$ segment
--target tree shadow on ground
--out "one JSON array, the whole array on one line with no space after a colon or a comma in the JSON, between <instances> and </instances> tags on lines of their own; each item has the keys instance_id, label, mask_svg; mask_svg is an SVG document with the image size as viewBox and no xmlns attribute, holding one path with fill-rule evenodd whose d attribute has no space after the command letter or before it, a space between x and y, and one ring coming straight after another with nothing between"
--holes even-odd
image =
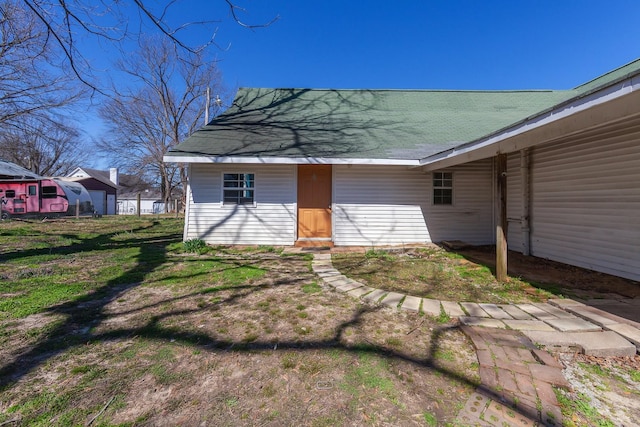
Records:
<instances>
[{"instance_id":1,"label":"tree shadow on ground","mask_svg":"<svg viewBox=\"0 0 640 427\"><path fill-rule=\"evenodd\" d=\"M316 350L341 350L349 352L367 353L388 359L407 362L417 367L426 368L458 382L475 388L478 384L472 379L442 365L435 356L440 348L443 335L458 328L455 324L434 328L431 335L429 351L423 357L419 357L371 343L349 343L344 337L346 329L366 322L366 315L384 309L379 306L362 306L354 309L350 319L339 324L332 336L314 340L258 340L248 343L243 341L220 339L210 334L188 331L162 324L165 320L179 316L186 316L209 310L213 304L219 306L234 304L265 288L298 286L306 282L304 278L284 276L268 284L241 284L233 287L234 293L204 307L166 310L149 318L144 324L96 333L91 331L110 319L123 313L110 314L107 306L127 292L140 285L149 275L168 262L167 247L179 240L180 236L167 234L148 240L134 238L116 241L104 236L86 240L74 245L56 249L68 254L88 248L139 245L139 252L134 265L104 285L85 295L50 308L47 313L60 315L64 318L33 345L14 355L13 359L3 362L0 368L0 389L7 389L33 371L55 357L87 343L120 341L134 336L151 340L172 341L191 346L200 350L220 354L268 352L294 350L300 352ZM213 286L184 295L144 305L129 312L142 311L199 295L219 294L227 288ZM236 256L228 259L224 268L231 269L259 264L261 260ZM36 249L23 254L11 253L8 257L31 256L37 255L47 250ZM500 399L500 393L495 390L483 389L484 393L493 398ZM131 276L138 280L130 281Z\"/></svg>"}]
</instances>

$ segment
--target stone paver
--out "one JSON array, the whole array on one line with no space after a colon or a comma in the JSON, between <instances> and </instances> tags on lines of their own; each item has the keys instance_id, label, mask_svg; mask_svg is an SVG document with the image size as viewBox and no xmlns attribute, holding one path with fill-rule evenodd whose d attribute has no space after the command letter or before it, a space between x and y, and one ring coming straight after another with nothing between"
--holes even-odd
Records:
<instances>
[{"instance_id":1,"label":"stone paver","mask_svg":"<svg viewBox=\"0 0 640 427\"><path fill-rule=\"evenodd\" d=\"M531 372L532 377L550 384L567 389L569 389L569 385L568 383L562 374L562 370L556 367L537 364L529 364L529 368Z\"/></svg>"},{"instance_id":2,"label":"stone paver","mask_svg":"<svg viewBox=\"0 0 640 427\"><path fill-rule=\"evenodd\" d=\"M512 409L496 401L491 401L484 414L484 419L489 420L497 425L504 425L516 427L536 426L536 423L526 416L518 413Z\"/></svg>"},{"instance_id":3,"label":"stone paver","mask_svg":"<svg viewBox=\"0 0 640 427\"><path fill-rule=\"evenodd\" d=\"M547 352L539 349L533 349L532 352L534 357L538 360L545 365L549 366L553 366L558 368L563 369L562 365L554 356Z\"/></svg>"},{"instance_id":4,"label":"stone paver","mask_svg":"<svg viewBox=\"0 0 640 427\"><path fill-rule=\"evenodd\" d=\"M460 305L467 313L469 317L484 317L488 318L490 317L488 313L481 308L479 304L470 302L461 302Z\"/></svg>"},{"instance_id":5,"label":"stone paver","mask_svg":"<svg viewBox=\"0 0 640 427\"><path fill-rule=\"evenodd\" d=\"M334 276L325 277L322 279L326 282L334 286L333 284L337 282L346 282L350 279L345 278L347 277L343 275L332 275Z\"/></svg>"},{"instance_id":6,"label":"stone paver","mask_svg":"<svg viewBox=\"0 0 640 427\"><path fill-rule=\"evenodd\" d=\"M461 308L458 303L449 301L441 301L441 304L446 314L452 317L456 317L465 316L464 312Z\"/></svg>"},{"instance_id":7,"label":"stone paver","mask_svg":"<svg viewBox=\"0 0 640 427\"><path fill-rule=\"evenodd\" d=\"M617 321L608 317L602 315L600 310L589 307L583 305L581 306L568 306L566 309L577 316L600 326L604 326L612 324L617 324Z\"/></svg>"},{"instance_id":8,"label":"stone paver","mask_svg":"<svg viewBox=\"0 0 640 427\"><path fill-rule=\"evenodd\" d=\"M562 332L595 332L603 330L598 326L581 318L574 317L572 318L568 318L550 319L545 321L555 329Z\"/></svg>"},{"instance_id":9,"label":"stone paver","mask_svg":"<svg viewBox=\"0 0 640 427\"><path fill-rule=\"evenodd\" d=\"M380 298L387 294L387 292L383 290L377 289L375 289L375 290L368 294L363 297L363 299L364 299L371 302L377 302L381 299Z\"/></svg>"},{"instance_id":10,"label":"stone paver","mask_svg":"<svg viewBox=\"0 0 640 427\"><path fill-rule=\"evenodd\" d=\"M637 329L627 324L610 324L605 327L621 335L625 338L630 341L640 350L640 330Z\"/></svg>"},{"instance_id":11,"label":"stone paver","mask_svg":"<svg viewBox=\"0 0 640 427\"><path fill-rule=\"evenodd\" d=\"M558 317L553 315L547 311L540 308L532 304L518 304L517 307L526 312L536 318L540 320L556 319Z\"/></svg>"},{"instance_id":12,"label":"stone paver","mask_svg":"<svg viewBox=\"0 0 640 427\"><path fill-rule=\"evenodd\" d=\"M534 306L549 313L550 314L558 318L574 318L575 316L565 311L550 304L546 303L533 303Z\"/></svg>"},{"instance_id":13,"label":"stone paver","mask_svg":"<svg viewBox=\"0 0 640 427\"><path fill-rule=\"evenodd\" d=\"M398 308L398 306L402 299L406 297L406 295L395 292L390 292L381 300L381 304L385 305L392 308Z\"/></svg>"},{"instance_id":14,"label":"stone paver","mask_svg":"<svg viewBox=\"0 0 640 427\"><path fill-rule=\"evenodd\" d=\"M515 305L502 305L501 308L507 313L515 319L518 320L531 320L534 318L533 317L524 311L519 308Z\"/></svg>"},{"instance_id":15,"label":"stone paver","mask_svg":"<svg viewBox=\"0 0 640 427\"><path fill-rule=\"evenodd\" d=\"M616 333L611 331L597 332L563 332L555 331L551 332L537 331L523 331L523 333L533 341L542 345L568 348L573 347L579 347L586 355L599 356L633 356L636 352L636 346Z\"/></svg>"},{"instance_id":16,"label":"stone paver","mask_svg":"<svg viewBox=\"0 0 640 427\"><path fill-rule=\"evenodd\" d=\"M426 314L433 316L439 316L441 313L441 305L440 301L426 298L422 298L422 311Z\"/></svg>"},{"instance_id":17,"label":"stone paver","mask_svg":"<svg viewBox=\"0 0 640 427\"><path fill-rule=\"evenodd\" d=\"M339 271L332 268L327 267L323 266L319 267L320 266L313 266L313 271L317 274L322 277L334 275L338 274L339 276L340 272Z\"/></svg>"},{"instance_id":18,"label":"stone paver","mask_svg":"<svg viewBox=\"0 0 640 427\"><path fill-rule=\"evenodd\" d=\"M495 304L480 303L479 305L491 318L498 319L513 319L513 317L497 305Z\"/></svg>"},{"instance_id":19,"label":"stone paver","mask_svg":"<svg viewBox=\"0 0 640 427\"><path fill-rule=\"evenodd\" d=\"M546 323L542 321L538 320L522 320L514 319L510 320L505 318L503 321L509 328L516 330L526 330L549 331L553 331L554 329Z\"/></svg>"},{"instance_id":20,"label":"stone paver","mask_svg":"<svg viewBox=\"0 0 640 427\"><path fill-rule=\"evenodd\" d=\"M339 283L335 285L336 289L342 292L348 292L355 289L362 287L363 286L359 283L354 281L349 281L345 283Z\"/></svg>"},{"instance_id":21,"label":"stone paver","mask_svg":"<svg viewBox=\"0 0 640 427\"><path fill-rule=\"evenodd\" d=\"M370 287L364 286L363 286L359 288L356 288L347 292L350 295L354 297L359 298L376 290L376 289Z\"/></svg>"},{"instance_id":22,"label":"stone paver","mask_svg":"<svg viewBox=\"0 0 640 427\"><path fill-rule=\"evenodd\" d=\"M415 312L419 312L422 299L418 297L412 296L406 296L405 300L404 300L401 308L404 310L414 311Z\"/></svg>"},{"instance_id":23,"label":"stone paver","mask_svg":"<svg viewBox=\"0 0 640 427\"><path fill-rule=\"evenodd\" d=\"M491 328L506 328L505 324L501 321L497 319L486 318L484 317L478 317L462 316L458 318L463 325L472 326L479 326Z\"/></svg>"},{"instance_id":24,"label":"stone paver","mask_svg":"<svg viewBox=\"0 0 640 427\"><path fill-rule=\"evenodd\" d=\"M571 299L550 299L548 302L553 305L557 306L557 307L566 309L567 308L572 307L585 306L586 305L582 303Z\"/></svg>"},{"instance_id":25,"label":"stone paver","mask_svg":"<svg viewBox=\"0 0 640 427\"><path fill-rule=\"evenodd\" d=\"M466 426L492 426L483 420L485 411L490 403L490 399L478 392L474 392L467 401L463 409L458 413L457 422Z\"/></svg>"}]
</instances>

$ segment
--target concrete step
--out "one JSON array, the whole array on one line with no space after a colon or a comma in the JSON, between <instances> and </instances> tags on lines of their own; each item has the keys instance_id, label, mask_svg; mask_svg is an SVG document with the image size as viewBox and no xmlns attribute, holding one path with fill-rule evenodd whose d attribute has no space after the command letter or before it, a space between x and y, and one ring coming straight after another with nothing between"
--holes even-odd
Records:
<instances>
[{"instance_id":1,"label":"concrete step","mask_svg":"<svg viewBox=\"0 0 640 427\"><path fill-rule=\"evenodd\" d=\"M615 356L613 357L628 356L635 356L637 347L616 333L611 331L595 332L571 332L549 331L531 331L523 330L522 332L532 341L537 344L545 346L548 350L552 351L556 350L565 351L573 349L577 349L587 355L602 357Z\"/></svg>"}]
</instances>

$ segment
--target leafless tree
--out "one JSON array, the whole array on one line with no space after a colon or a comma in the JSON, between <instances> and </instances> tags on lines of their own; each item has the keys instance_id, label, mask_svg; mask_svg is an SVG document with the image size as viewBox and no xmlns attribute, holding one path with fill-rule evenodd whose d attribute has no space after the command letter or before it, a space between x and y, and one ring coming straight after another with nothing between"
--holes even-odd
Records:
<instances>
[{"instance_id":1,"label":"leafless tree","mask_svg":"<svg viewBox=\"0 0 640 427\"><path fill-rule=\"evenodd\" d=\"M139 0L124 1L119 0L22 0L34 17L46 27L47 35L64 53L68 66L80 81L102 94L103 88L98 85L93 77L93 70L80 40L84 38L124 51L123 46L128 42L138 40L142 34L153 33L159 34L172 43L177 49L190 54L200 53L208 46L215 44L216 26L220 18L207 18L191 22L172 23L171 15L181 9L195 8L189 1L179 0L149 1ZM226 4L232 19L242 26L250 28L267 26L276 21L278 16L267 22L256 24L249 24L242 20L240 14L245 10L231 0L221 0ZM195 42L185 41L189 32L195 28L206 29L207 37ZM130 17L136 15L140 18L134 21Z\"/></svg>"},{"instance_id":2,"label":"leafless tree","mask_svg":"<svg viewBox=\"0 0 640 427\"><path fill-rule=\"evenodd\" d=\"M170 148L178 144L202 124L207 87L217 90L221 87L221 78L214 62L205 61L202 54L197 52L179 56L172 42L162 38L152 38L142 41L140 51L120 63L120 68L130 75L132 83L141 89L131 89L129 93L117 95L107 102L100 111L100 115L108 125L107 137L100 142L100 149L118 159L127 172L152 179L160 185L164 202L167 207L173 190L187 180L184 166L163 163L163 157Z\"/></svg>"},{"instance_id":3,"label":"leafless tree","mask_svg":"<svg viewBox=\"0 0 640 427\"><path fill-rule=\"evenodd\" d=\"M82 91L77 88L73 80L55 65L58 59L54 47L50 44L43 24L39 21L16 0L0 0L0 129L22 125L24 117L48 117L51 113L71 104L81 97Z\"/></svg>"},{"instance_id":4,"label":"leafless tree","mask_svg":"<svg viewBox=\"0 0 640 427\"><path fill-rule=\"evenodd\" d=\"M80 132L75 126L61 121L43 120L39 117L32 118L22 117L19 125L11 127L0 135L0 157L28 169L37 174L45 176L54 176L67 175L76 167L88 159L90 153L82 148Z\"/></svg>"}]
</instances>

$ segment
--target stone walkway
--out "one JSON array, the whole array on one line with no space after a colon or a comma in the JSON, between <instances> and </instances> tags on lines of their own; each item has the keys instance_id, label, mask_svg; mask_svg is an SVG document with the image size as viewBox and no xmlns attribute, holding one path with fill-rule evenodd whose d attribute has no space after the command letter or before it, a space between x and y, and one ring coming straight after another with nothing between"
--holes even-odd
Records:
<instances>
[{"instance_id":1,"label":"stone walkway","mask_svg":"<svg viewBox=\"0 0 640 427\"><path fill-rule=\"evenodd\" d=\"M460 321L462 330L470 337L476 350L480 368L481 385L458 415L457 422L462 425L483 426L555 426L562 425L562 415L552 387L569 388L562 374L562 365L549 352L538 349L537 344L550 349L579 351L592 356L633 356L640 348L640 324L589 305L568 299L555 299L545 303L511 304L490 304L433 300L368 287L343 275L332 266L330 253L315 253L312 264L314 272L332 287L351 296L395 309L421 312L433 316L447 315ZM639 313L640 301L597 300L600 307L617 307L613 312Z\"/></svg>"}]
</instances>

